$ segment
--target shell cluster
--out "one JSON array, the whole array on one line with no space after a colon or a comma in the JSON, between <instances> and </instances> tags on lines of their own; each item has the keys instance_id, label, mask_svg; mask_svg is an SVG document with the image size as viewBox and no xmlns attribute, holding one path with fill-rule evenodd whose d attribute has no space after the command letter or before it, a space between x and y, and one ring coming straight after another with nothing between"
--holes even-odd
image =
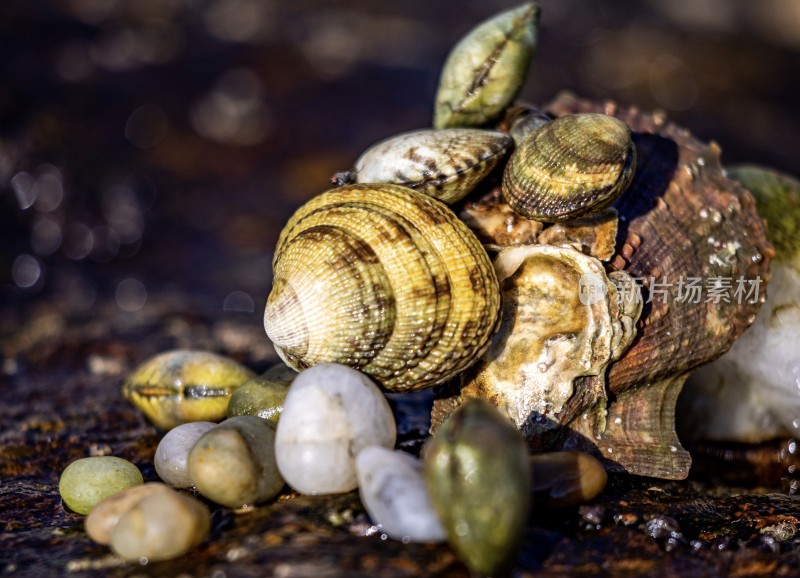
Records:
<instances>
[{"instance_id":1,"label":"shell cluster","mask_svg":"<svg viewBox=\"0 0 800 578\"><path fill-rule=\"evenodd\" d=\"M536 47L539 8L528 2L481 23L455 46L445 64L436 98L433 126L377 142L332 181L337 186L311 199L294 214L280 234L273 261L273 286L264 311L265 332L286 364L259 377L232 360L203 352L173 351L144 363L128 379L122 392L167 434L156 451L156 472L170 486L195 489L214 502L230 508L250 507L274 498L286 485L309 496L358 490L368 515L388 536L406 541L449 541L473 573L496 576L513 566L525 531L531 500L554 509L592 500L606 485L606 469L670 478L686 477L690 460L675 434L675 401L690 371L722 355L752 322L761 302L685 302L674 285L658 293L661 279L731 275L766 281L772 252L750 193L723 174L716 145L702 143L661 117L563 96L541 109L513 103ZM145 485L101 503L87 479L65 474L64 502L84 513L100 502L86 531L126 559L180 556L205 538L210 522L205 507L170 487ZM394 449L398 430L383 391L399 393L434 387L433 436L424 445L422 461ZM120 489L143 481L127 479Z\"/></svg>"}]
</instances>

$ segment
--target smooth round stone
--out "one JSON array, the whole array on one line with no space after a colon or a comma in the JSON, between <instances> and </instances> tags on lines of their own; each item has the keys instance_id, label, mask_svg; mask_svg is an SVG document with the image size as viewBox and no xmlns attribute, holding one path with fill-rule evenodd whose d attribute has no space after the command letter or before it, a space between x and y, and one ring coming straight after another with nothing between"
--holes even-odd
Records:
<instances>
[{"instance_id":1,"label":"smooth round stone","mask_svg":"<svg viewBox=\"0 0 800 578\"><path fill-rule=\"evenodd\" d=\"M284 478L297 491L306 494L328 494L349 492L358 486L355 468L355 458L363 448L373 445L392 448L396 440L396 426L391 410L383 394L367 376L357 370L338 364L321 364L303 371L293 382L285 401L276 436L276 455L278 466Z\"/></svg>"},{"instance_id":2,"label":"smooth round stone","mask_svg":"<svg viewBox=\"0 0 800 578\"><path fill-rule=\"evenodd\" d=\"M556 508L574 506L590 501L604 489L607 481L607 473L600 461L587 453L575 451L560 451L530 455L531 472L533 481L532 490L536 495L534 502L543 501L546 506Z\"/></svg>"},{"instance_id":3,"label":"smooth round stone","mask_svg":"<svg viewBox=\"0 0 800 578\"><path fill-rule=\"evenodd\" d=\"M283 408L283 403L293 380L297 377L298 373L284 364L281 364L271 368L265 373L246 382L234 391L229 402L227 413L228 417L233 417L241 415L249 415L256 416L276 424Z\"/></svg>"},{"instance_id":4,"label":"smooth round stone","mask_svg":"<svg viewBox=\"0 0 800 578\"><path fill-rule=\"evenodd\" d=\"M143 484L143 478L138 468L132 463L120 458L109 456L83 458L70 463L62 473L59 483L59 491L64 502L70 509L80 514L88 514L94 506L108 497L130 487Z\"/></svg>"},{"instance_id":5,"label":"smooth round stone","mask_svg":"<svg viewBox=\"0 0 800 578\"><path fill-rule=\"evenodd\" d=\"M189 477L200 493L216 503L233 508L251 505L270 499L280 491L284 484L275 460L275 430L273 424L254 416L238 416L226 420L203 435L196 443L189 454L188 465Z\"/></svg>"},{"instance_id":6,"label":"smooth round stone","mask_svg":"<svg viewBox=\"0 0 800 578\"><path fill-rule=\"evenodd\" d=\"M171 491L168 485L158 483L147 483L142 485L134 486L110 496L95 506L84 521L85 529L90 538L97 543L106 545L110 544L112 531L121 517L137 503L144 498L155 493Z\"/></svg>"},{"instance_id":7,"label":"smooth round stone","mask_svg":"<svg viewBox=\"0 0 800 578\"><path fill-rule=\"evenodd\" d=\"M188 471L188 457L192 448L201 436L218 424L210 422L193 422L177 426L168 432L158 445L154 459L154 463L157 474L164 482L178 488L186 488L192 485Z\"/></svg>"},{"instance_id":8,"label":"smooth round stone","mask_svg":"<svg viewBox=\"0 0 800 578\"><path fill-rule=\"evenodd\" d=\"M211 520L207 507L197 500L172 490L164 492L157 492L143 498L134 505L119 519L111 534L110 548L117 554L128 561L152 561L167 560L179 557L204 540L209 533Z\"/></svg>"},{"instance_id":9,"label":"smooth round stone","mask_svg":"<svg viewBox=\"0 0 800 578\"><path fill-rule=\"evenodd\" d=\"M444 541L447 535L435 513L426 490L422 462L402 451L395 451L377 446L370 446L362 450L356 458L356 467L361 501L375 524L379 524L384 532L390 537L399 540L417 542L437 542Z\"/></svg>"}]
</instances>

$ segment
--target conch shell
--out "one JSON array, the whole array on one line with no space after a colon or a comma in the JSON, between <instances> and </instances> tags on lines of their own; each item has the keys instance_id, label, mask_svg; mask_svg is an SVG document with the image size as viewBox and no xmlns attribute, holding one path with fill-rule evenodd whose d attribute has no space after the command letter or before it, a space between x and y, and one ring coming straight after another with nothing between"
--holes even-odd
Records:
<instances>
[{"instance_id":1,"label":"conch shell","mask_svg":"<svg viewBox=\"0 0 800 578\"><path fill-rule=\"evenodd\" d=\"M719 145L699 142L688 131L666 121L663 115L643 113L634 108L622 108L611 102L593 103L564 93L543 109L557 117L576 113L597 112L617 117L630 127L637 152L637 168L630 187L613 206L619 214L619 227L614 254L605 268L611 276L624 271L640 285L644 302L635 337L628 351L613 350L608 368L597 375L575 373L571 388L565 384L567 374L542 387L553 389L537 395L523 427L533 448L580 449L603 458L607 469L680 480L688 475L691 460L675 434L675 402L689 371L722 355L752 322L763 300L773 249L766 239L764 225L749 191L726 177L721 167ZM434 429L466 396L485 395L479 383L471 383L467 378L462 389L452 385L439 391L432 416ZM500 360L501 341L511 339L502 329L479 363L483 366ZM734 291L738 280L748 286L761 285L759 298L737 299ZM701 284L700 299L686 299L689 283ZM531 403L527 400L514 409L520 416ZM549 229L524 237L542 239ZM504 238L516 238L506 227ZM570 333L554 326L552 333ZM509 401L514 393L506 392L503 397ZM571 322L568 315L563 321L566 328ZM503 325L509 325L504 308ZM725 292L727 278L733 285ZM527 227L524 218L515 222Z\"/></svg>"}]
</instances>

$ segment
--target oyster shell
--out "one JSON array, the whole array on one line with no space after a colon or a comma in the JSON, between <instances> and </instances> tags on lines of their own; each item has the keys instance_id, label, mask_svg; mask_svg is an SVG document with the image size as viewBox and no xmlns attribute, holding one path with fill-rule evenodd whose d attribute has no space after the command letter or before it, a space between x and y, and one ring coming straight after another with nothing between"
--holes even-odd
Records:
<instances>
[{"instance_id":1,"label":"oyster shell","mask_svg":"<svg viewBox=\"0 0 800 578\"><path fill-rule=\"evenodd\" d=\"M557 116L585 112L598 112L620 118L630 127L637 150L637 168L630 186L614 205L620 216L615 253L606 270L624 271L641 284L645 302L633 344L601 375L578 376L573 385L574 395L545 418L552 428L533 428L529 441L535 447L551 449L580 449L604 457L606 468L677 480L687 476L691 460L675 434L675 402L689 371L722 355L752 322L761 304L714 298L695 303L685 299L686 286L679 283L680 278L710 280L728 277L766 284L773 250L766 239L763 221L758 215L752 195L738 183L727 178L720 167L720 146L699 142L688 131L666 121L663 115L643 113L634 108L622 108L611 102L597 103L563 94L543 109ZM458 390L452 387L439 390L432 418L435 426L460 402Z\"/></svg>"}]
</instances>

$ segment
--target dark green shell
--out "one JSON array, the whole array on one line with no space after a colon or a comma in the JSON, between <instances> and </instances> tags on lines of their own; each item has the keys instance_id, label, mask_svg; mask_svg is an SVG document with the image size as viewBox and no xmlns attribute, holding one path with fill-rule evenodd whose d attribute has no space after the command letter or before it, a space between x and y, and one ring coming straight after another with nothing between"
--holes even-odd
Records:
<instances>
[{"instance_id":1,"label":"dark green shell","mask_svg":"<svg viewBox=\"0 0 800 578\"><path fill-rule=\"evenodd\" d=\"M512 155L504 171L502 188L506 201L516 212L529 218L545 222L558 222L587 216L608 207L625 192L633 177L636 161L636 154L629 128L621 120L601 114L585 113L561 117L534 130Z\"/></svg>"}]
</instances>

